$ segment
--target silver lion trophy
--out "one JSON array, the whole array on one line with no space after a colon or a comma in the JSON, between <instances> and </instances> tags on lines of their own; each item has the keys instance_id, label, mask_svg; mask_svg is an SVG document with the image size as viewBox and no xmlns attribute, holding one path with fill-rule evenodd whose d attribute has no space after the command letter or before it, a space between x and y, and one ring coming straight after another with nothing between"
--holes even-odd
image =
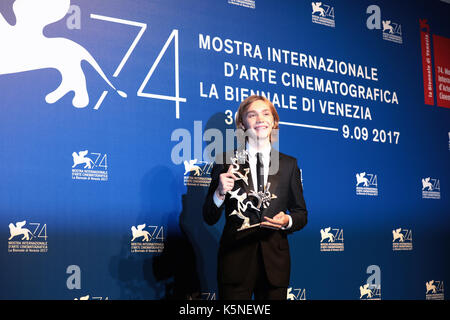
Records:
<instances>
[{"instance_id":1,"label":"silver lion trophy","mask_svg":"<svg viewBox=\"0 0 450 320\"><path fill-rule=\"evenodd\" d=\"M252 190L248 193L241 189L240 187L234 190L228 192L230 195L230 199L235 199L237 202L237 208L229 215L235 215L243 220L241 226L236 230L239 231L261 226L261 216L262 210L269 207L272 199L277 198L277 196L269 191L270 189L270 183L267 183L263 191L256 192ZM248 167L241 170L239 163L243 163L248 162L248 152L245 150L235 151L235 156L231 158L231 167L232 165L231 173L238 179L235 181L242 180L248 187L248 179L249 169Z\"/></svg>"}]
</instances>

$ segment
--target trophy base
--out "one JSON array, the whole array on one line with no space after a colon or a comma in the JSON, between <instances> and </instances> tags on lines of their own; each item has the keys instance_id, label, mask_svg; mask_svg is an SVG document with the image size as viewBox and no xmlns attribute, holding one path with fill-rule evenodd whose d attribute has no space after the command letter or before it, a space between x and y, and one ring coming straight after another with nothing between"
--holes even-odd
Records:
<instances>
[{"instance_id":1,"label":"trophy base","mask_svg":"<svg viewBox=\"0 0 450 320\"><path fill-rule=\"evenodd\" d=\"M259 223L255 224L249 225L243 226L245 225L241 226L238 230L237 228L237 231L241 231L250 229L255 227L259 227L261 224L262 223Z\"/></svg>"},{"instance_id":2,"label":"trophy base","mask_svg":"<svg viewBox=\"0 0 450 320\"><path fill-rule=\"evenodd\" d=\"M248 225L246 226L241 226L238 230L237 228L238 233L240 231L251 229L257 227L271 229L275 230L279 230L279 228L266 225L265 225L261 223L257 223L257 224Z\"/></svg>"}]
</instances>

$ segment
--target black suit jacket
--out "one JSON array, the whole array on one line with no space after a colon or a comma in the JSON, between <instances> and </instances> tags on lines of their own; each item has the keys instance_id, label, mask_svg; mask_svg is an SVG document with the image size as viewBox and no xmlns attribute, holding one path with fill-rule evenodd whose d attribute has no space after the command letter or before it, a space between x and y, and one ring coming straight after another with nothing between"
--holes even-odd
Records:
<instances>
[{"instance_id":1,"label":"black suit jacket","mask_svg":"<svg viewBox=\"0 0 450 320\"><path fill-rule=\"evenodd\" d=\"M257 227L242 231L237 231L244 221L235 215L229 216L237 207L237 200L229 198L231 194L227 194L222 205L218 208L214 202L213 195L219 184L219 175L227 171L230 165L230 160L224 161L225 154L219 156L222 161L215 163L211 173L212 180L203 206L203 216L206 223L213 226L220 218L224 208L225 210L226 220L219 247L218 260L218 282L224 284L234 284L243 283L247 274L250 259L256 259L258 244L260 244L264 265L269 282L273 285L279 287L288 287L290 277L290 255L287 235L304 227L307 222L307 212L302 189L300 173L296 159L273 149L271 157L276 153L279 157L279 169L276 174L267 176L270 183L270 192L278 197L271 200L270 206L262 211L262 216L272 217L282 211L291 215L293 225L287 230L276 230ZM248 192L254 189L250 170L248 177L248 186L241 180L236 181L233 189L242 188ZM249 167L248 161L240 167L240 171Z\"/></svg>"}]
</instances>

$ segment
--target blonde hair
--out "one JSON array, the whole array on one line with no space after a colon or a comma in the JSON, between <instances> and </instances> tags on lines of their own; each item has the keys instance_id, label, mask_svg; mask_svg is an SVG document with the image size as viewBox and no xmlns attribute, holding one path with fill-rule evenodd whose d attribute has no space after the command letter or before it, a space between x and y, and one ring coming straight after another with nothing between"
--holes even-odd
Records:
<instances>
[{"instance_id":1,"label":"blonde hair","mask_svg":"<svg viewBox=\"0 0 450 320\"><path fill-rule=\"evenodd\" d=\"M263 101L268 105L274 120L273 129L279 129L279 116L276 109L270 100L269 100L263 96L257 95L252 95L243 100L240 105L236 113L235 118L236 127L239 129L245 128L243 120L244 116L251 104L257 101ZM270 139L272 143L277 136L271 133Z\"/></svg>"}]
</instances>

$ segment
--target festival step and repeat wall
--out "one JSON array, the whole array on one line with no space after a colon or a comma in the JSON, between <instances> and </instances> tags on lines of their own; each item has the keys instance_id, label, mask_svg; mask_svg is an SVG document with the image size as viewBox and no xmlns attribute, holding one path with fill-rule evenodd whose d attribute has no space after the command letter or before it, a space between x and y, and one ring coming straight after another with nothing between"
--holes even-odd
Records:
<instances>
[{"instance_id":1,"label":"festival step and repeat wall","mask_svg":"<svg viewBox=\"0 0 450 320\"><path fill-rule=\"evenodd\" d=\"M278 148L298 160L309 217L306 228L289 236L292 270L287 300L341 299L449 299L444 286L450 279L450 199L450 41L450 1L325 0L318 2L291 0L2 0L0 6L0 282L2 299L217 299L216 267L218 245L225 217L212 227L203 222L201 208L210 182L213 154L233 147L234 114L241 100L252 94L264 95L273 102L281 118Z\"/></svg>"}]
</instances>

